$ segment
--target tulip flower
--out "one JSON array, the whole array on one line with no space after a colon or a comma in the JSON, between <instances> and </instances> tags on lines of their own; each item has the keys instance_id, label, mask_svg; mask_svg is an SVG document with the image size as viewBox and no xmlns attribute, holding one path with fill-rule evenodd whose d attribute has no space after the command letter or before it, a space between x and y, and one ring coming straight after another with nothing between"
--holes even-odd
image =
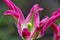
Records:
<instances>
[{"instance_id":1,"label":"tulip flower","mask_svg":"<svg viewBox=\"0 0 60 40\"><path fill-rule=\"evenodd\" d=\"M35 4L31 9L27 17L25 18L27 19L25 19L23 14L21 10L22 9L20 9L10 0L4 0L4 1L7 5L9 8L9 10L6 10L4 13L4 15L10 15L16 19L17 23L16 24L19 35L19 37L20 35L22 39L25 40L34 40L43 36L44 32L48 27L51 23L52 25L52 22L54 22L60 15L52 16L50 18L47 16L43 19L40 21L39 14L40 11L44 9L42 8L40 8L38 4ZM51 21L51 20L52 20L53 21Z\"/></svg>"},{"instance_id":2,"label":"tulip flower","mask_svg":"<svg viewBox=\"0 0 60 40\"><path fill-rule=\"evenodd\" d=\"M42 37L42 32L43 34L42 30L40 34L41 27L42 29L44 25L48 19L48 17L46 17L40 21L39 16L39 11L43 10L43 8L40 8L38 4L35 4L31 9L26 19L25 19L23 14L21 10L22 9L20 9L10 0L4 0L4 1L10 9L5 11L4 14L5 15L10 15L16 19L17 20L17 24L15 25L17 25L17 29L19 34L23 40L33 40L38 38L38 36L41 37ZM41 36L39 36L39 35L40 35Z\"/></svg>"},{"instance_id":3,"label":"tulip flower","mask_svg":"<svg viewBox=\"0 0 60 40\"><path fill-rule=\"evenodd\" d=\"M60 22L58 27L55 23L52 23L51 26L53 28L54 34L54 40L60 40Z\"/></svg>"},{"instance_id":4,"label":"tulip flower","mask_svg":"<svg viewBox=\"0 0 60 40\"><path fill-rule=\"evenodd\" d=\"M59 40L60 38L60 33L59 35L60 31L60 23L58 27L54 22L55 21L60 17L60 7L57 11L53 12L52 16L50 17L45 25L42 30L43 30L43 34L48 28L49 27L51 26L53 28L54 34L54 40Z\"/></svg>"}]
</instances>

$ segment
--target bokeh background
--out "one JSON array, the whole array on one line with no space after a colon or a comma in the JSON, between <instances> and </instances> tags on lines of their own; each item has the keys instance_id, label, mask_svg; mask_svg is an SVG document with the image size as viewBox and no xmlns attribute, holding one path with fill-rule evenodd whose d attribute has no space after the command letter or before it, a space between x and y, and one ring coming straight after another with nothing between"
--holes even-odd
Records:
<instances>
[{"instance_id":1,"label":"bokeh background","mask_svg":"<svg viewBox=\"0 0 60 40\"><path fill-rule=\"evenodd\" d=\"M15 19L10 16L5 16L4 17L3 12L8 9L7 5L5 4L3 0L0 0L0 40L23 40L21 38L18 34L17 29L15 23ZM46 15L51 16L51 14L59 8L59 0L11 0L20 8L21 8L22 11L25 17L25 19L28 14L30 10L34 4L39 4L40 7L44 8L44 9L40 14L42 20ZM39 40L53 40L53 29L50 27L49 27L42 38L36 39ZM58 23L60 21L58 20L55 22Z\"/></svg>"}]
</instances>

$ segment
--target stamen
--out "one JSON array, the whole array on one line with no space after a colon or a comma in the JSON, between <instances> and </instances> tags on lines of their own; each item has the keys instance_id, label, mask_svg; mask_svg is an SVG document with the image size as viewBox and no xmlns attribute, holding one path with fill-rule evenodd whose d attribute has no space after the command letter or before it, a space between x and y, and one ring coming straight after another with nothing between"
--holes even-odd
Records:
<instances>
[{"instance_id":1,"label":"stamen","mask_svg":"<svg viewBox=\"0 0 60 40\"><path fill-rule=\"evenodd\" d=\"M30 27L33 25L29 22L28 24L27 22L27 26Z\"/></svg>"},{"instance_id":2,"label":"stamen","mask_svg":"<svg viewBox=\"0 0 60 40\"><path fill-rule=\"evenodd\" d=\"M31 32L32 28L32 24L30 22L26 24L28 25L27 26L30 32Z\"/></svg>"}]
</instances>

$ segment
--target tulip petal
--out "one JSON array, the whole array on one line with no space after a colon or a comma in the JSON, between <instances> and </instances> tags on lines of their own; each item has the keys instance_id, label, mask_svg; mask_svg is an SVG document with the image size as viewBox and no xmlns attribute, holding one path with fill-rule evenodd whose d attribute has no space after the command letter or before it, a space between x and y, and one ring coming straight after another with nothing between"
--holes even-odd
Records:
<instances>
[{"instance_id":1,"label":"tulip petal","mask_svg":"<svg viewBox=\"0 0 60 40\"><path fill-rule=\"evenodd\" d=\"M4 15L9 15L13 16L17 21L18 19L19 17L21 24L24 20L21 15L17 12L12 10L6 10L4 13Z\"/></svg>"},{"instance_id":2,"label":"tulip petal","mask_svg":"<svg viewBox=\"0 0 60 40\"><path fill-rule=\"evenodd\" d=\"M19 18L23 18L21 19L25 20L24 16L21 10L21 9L18 8L12 1L8 0L4 0L8 7L12 10L16 11L18 13L14 13L20 15L21 17Z\"/></svg>"},{"instance_id":3,"label":"tulip petal","mask_svg":"<svg viewBox=\"0 0 60 40\"><path fill-rule=\"evenodd\" d=\"M58 10L60 10L59 8L56 12L55 10L55 14L54 12L53 14L49 19L43 28L44 31L46 31L46 30L49 26L50 25L56 20L58 19L60 15L60 11Z\"/></svg>"},{"instance_id":4,"label":"tulip petal","mask_svg":"<svg viewBox=\"0 0 60 40\"><path fill-rule=\"evenodd\" d=\"M4 1L11 10L15 10L17 12L22 13L21 9L20 9L10 0L4 0Z\"/></svg>"},{"instance_id":5,"label":"tulip petal","mask_svg":"<svg viewBox=\"0 0 60 40\"><path fill-rule=\"evenodd\" d=\"M18 21L17 25L17 29L20 37L23 38L22 33L21 25Z\"/></svg>"},{"instance_id":6,"label":"tulip petal","mask_svg":"<svg viewBox=\"0 0 60 40\"><path fill-rule=\"evenodd\" d=\"M58 34L60 37L60 22L58 28L57 26L58 30Z\"/></svg>"},{"instance_id":7,"label":"tulip petal","mask_svg":"<svg viewBox=\"0 0 60 40\"><path fill-rule=\"evenodd\" d=\"M54 31L54 40L59 40L60 36L60 22L58 27L56 24L52 23L51 25Z\"/></svg>"},{"instance_id":8,"label":"tulip petal","mask_svg":"<svg viewBox=\"0 0 60 40\"><path fill-rule=\"evenodd\" d=\"M53 16L49 18L49 19L43 28L44 31L46 31L49 26L56 20L58 19L60 15L55 15L57 16Z\"/></svg>"},{"instance_id":9,"label":"tulip petal","mask_svg":"<svg viewBox=\"0 0 60 40\"><path fill-rule=\"evenodd\" d=\"M47 21L49 17L47 16L43 19L42 19L39 25L40 29L40 32L38 38L41 38L44 34L43 30L42 29L45 24Z\"/></svg>"},{"instance_id":10,"label":"tulip petal","mask_svg":"<svg viewBox=\"0 0 60 40\"><path fill-rule=\"evenodd\" d=\"M57 11L53 12L52 16L59 15L60 13L60 7Z\"/></svg>"},{"instance_id":11,"label":"tulip petal","mask_svg":"<svg viewBox=\"0 0 60 40\"><path fill-rule=\"evenodd\" d=\"M19 18L19 14L16 13L18 12L11 10L6 10L4 13L4 15L10 15L16 18L17 20Z\"/></svg>"},{"instance_id":12,"label":"tulip petal","mask_svg":"<svg viewBox=\"0 0 60 40\"><path fill-rule=\"evenodd\" d=\"M45 18L40 21L39 27L42 27L47 21L49 17L47 15Z\"/></svg>"},{"instance_id":13,"label":"tulip petal","mask_svg":"<svg viewBox=\"0 0 60 40\"><path fill-rule=\"evenodd\" d=\"M35 19L33 20L38 21L39 21L39 14L38 14L40 10L44 10L41 8L39 8L38 4L35 4L31 9L29 14L28 15L26 19L26 23L29 22L33 14L33 18L35 14ZM36 16L36 14L37 14L37 15Z\"/></svg>"},{"instance_id":14,"label":"tulip petal","mask_svg":"<svg viewBox=\"0 0 60 40\"><path fill-rule=\"evenodd\" d=\"M55 34L56 36L58 33L58 26L54 23L52 23L51 26L52 27Z\"/></svg>"},{"instance_id":15,"label":"tulip petal","mask_svg":"<svg viewBox=\"0 0 60 40\"><path fill-rule=\"evenodd\" d=\"M30 36L30 32L27 28L25 24L26 23L21 23L20 19L18 19L17 26L18 31L19 35L23 38L22 39L28 38Z\"/></svg>"},{"instance_id":16,"label":"tulip petal","mask_svg":"<svg viewBox=\"0 0 60 40\"><path fill-rule=\"evenodd\" d=\"M44 25L42 24L45 24L48 19L47 15L46 18L43 19L40 23L39 27L37 26L34 31L32 35L30 36L33 38L38 38L39 33L40 34L39 38L44 34L42 29ZM42 35L42 33L43 33L43 34Z\"/></svg>"},{"instance_id":17,"label":"tulip petal","mask_svg":"<svg viewBox=\"0 0 60 40\"><path fill-rule=\"evenodd\" d=\"M39 12L36 12L34 15L34 26L39 26L39 22L40 20L39 16Z\"/></svg>"},{"instance_id":18,"label":"tulip petal","mask_svg":"<svg viewBox=\"0 0 60 40\"><path fill-rule=\"evenodd\" d=\"M15 10L14 6L11 4L10 0L4 0L4 1L11 10Z\"/></svg>"}]
</instances>

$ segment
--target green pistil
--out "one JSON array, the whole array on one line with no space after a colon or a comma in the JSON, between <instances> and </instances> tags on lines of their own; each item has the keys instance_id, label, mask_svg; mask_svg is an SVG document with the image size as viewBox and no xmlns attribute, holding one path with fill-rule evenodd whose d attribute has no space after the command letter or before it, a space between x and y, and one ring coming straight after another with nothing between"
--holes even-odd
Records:
<instances>
[{"instance_id":1,"label":"green pistil","mask_svg":"<svg viewBox=\"0 0 60 40\"><path fill-rule=\"evenodd\" d=\"M27 24L28 28L31 33L32 28L32 24L30 22L28 23Z\"/></svg>"}]
</instances>

